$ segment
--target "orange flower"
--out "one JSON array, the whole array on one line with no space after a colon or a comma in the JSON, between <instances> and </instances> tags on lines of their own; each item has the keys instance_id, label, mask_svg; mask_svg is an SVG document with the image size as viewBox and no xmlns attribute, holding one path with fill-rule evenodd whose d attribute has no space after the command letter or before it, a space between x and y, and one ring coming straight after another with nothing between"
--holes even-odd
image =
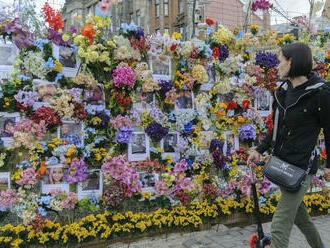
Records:
<instances>
[{"instance_id":1,"label":"orange flower","mask_svg":"<svg viewBox=\"0 0 330 248\"><path fill-rule=\"evenodd\" d=\"M93 36L95 35L95 32L92 25L90 24L85 25L84 27L81 31L81 35L82 35L88 38L90 42L90 44L93 44L94 40Z\"/></svg>"}]
</instances>

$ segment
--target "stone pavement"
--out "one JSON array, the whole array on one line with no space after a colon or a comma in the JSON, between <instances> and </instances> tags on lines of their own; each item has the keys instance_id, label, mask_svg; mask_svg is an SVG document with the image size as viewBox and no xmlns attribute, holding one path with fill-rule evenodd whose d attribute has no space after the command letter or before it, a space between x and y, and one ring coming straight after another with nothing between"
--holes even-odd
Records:
<instances>
[{"instance_id":1,"label":"stone pavement","mask_svg":"<svg viewBox=\"0 0 330 248\"><path fill-rule=\"evenodd\" d=\"M129 244L119 243L108 246L108 248L248 248L249 246L248 241L250 237L256 230L256 225L249 226L242 228L238 227L230 228L230 229L223 225L215 225L210 230L188 233L180 233L170 234L166 237L165 235L149 238L145 238ZM313 220L318 229L325 244L330 248L330 215L327 216L313 217ZM289 248L310 248L304 237L300 232L297 227L294 227L291 234ZM264 223L263 227L266 234L269 234L270 230L270 223Z\"/></svg>"}]
</instances>

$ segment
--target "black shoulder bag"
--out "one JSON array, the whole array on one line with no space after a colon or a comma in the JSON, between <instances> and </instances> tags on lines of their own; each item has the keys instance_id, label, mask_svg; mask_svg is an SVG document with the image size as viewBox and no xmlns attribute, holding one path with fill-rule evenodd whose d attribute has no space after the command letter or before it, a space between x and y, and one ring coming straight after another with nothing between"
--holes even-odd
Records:
<instances>
[{"instance_id":1,"label":"black shoulder bag","mask_svg":"<svg viewBox=\"0 0 330 248\"><path fill-rule=\"evenodd\" d=\"M298 191L300 187L303 183L305 178L309 173L311 169L316 153L316 148L312 152L309 162L307 170L305 170L296 166L286 162L277 157L272 154L269 160L262 170L264 174L270 181L279 186L290 192L294 192ZM274 153L274 147L276 139L278 127L279 111L276 107L275 113L274 126L272 140L272 148Z\"/></svg>"}]
</instances>

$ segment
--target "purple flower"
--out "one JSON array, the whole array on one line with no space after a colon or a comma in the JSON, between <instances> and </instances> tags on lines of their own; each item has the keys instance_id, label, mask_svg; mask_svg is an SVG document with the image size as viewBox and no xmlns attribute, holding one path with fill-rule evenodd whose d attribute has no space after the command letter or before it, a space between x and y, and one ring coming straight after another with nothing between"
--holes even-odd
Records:
<instances>
[{"instance_id":1,"label":"purple flower","mask_svg":"<svg viewBox=\"0 0 330 248\"><path fill-rule=\"evenodd\" d=\"M102 128L106 128L109 122L110 122L110 118L106 113L105 111L100 111L102 112L97 112L96 111L95 116L101 119L103 121L98 125Z\"/></svg>"},{"instance_id":2,"label":"purple flower","mask_svg":"<svg viewBox=\"0 0 330 248\"><path fill-rule=\"evenodd\" d=\"M212 152L216 150L220 150L221 151L223 150L224 142L218 139L212 139L210 145L210 152Z\"/></svg>"},{"instance_id":3,"label":"purple flower","mask_svg":"<svg viewBox=\"0 0 330 248\"><path fill-rule=\"evenodd\" d=\"M240 139L244 141L245 140L254 139L252 140L256 139L256 126L254 124L250 123L251 124L245 124L241 126L238 130L240 138Z\"/></svg>"},{"instance_id":4,"label":"purple flower","mask_svg":"<svg viewBox=\"0 0 330 248\"><path fill-rule=\"evenodd\" d=\"M212 153L212 158L213 156L214 163L216 167L222 170L225 169L226 165L226 161L225 157L222 152L221 150L214 150Z\"/></svg>"},{"instance_id":5,"label":"purple flower","mask_svg":"<svg viewBox=\"0 0 330 248\"><path fill-rule=\"evenodd\" d=\"M160 95L164 98L165 98L166 93L170 91L173 87L173 83L171 81L159 80L160 84L160 88L161 87L159 91Z\"/></svg>"},{"instance_id":6,"label":"purple flower","mask_svg":"<svg viewBox=\"0 0 330 248\"><path fill-rule=\"evenodd\" d=\"M70 33L72 34L77 33L77 29L73 26L71 26L70 29Z\"/></svg>"},{"instance_id":7,"label":"purple flower","mask_svg":"<svg viewBox=\"0 0 330 248\"><path fill-rule=\"evenodd\" d=\"M81 182L85 181L88 177L88 168L85 163L84 160L84 158L82 158L78 161L76 160L71 162L70 167L67 174L65 176L66 179L69 184L75 183L77 182Z\"/></svg>"},{"instance_id":8,"label":"purple flower","mask_svg":"<svg viewBox=\"0 0 330 248\"><path fill-rule=\"evenodd\" d=\"M221 62L226 60L229 56L229 51L227 46L225 45L221 45L219 48L220 55L218 59L221 61Z\"/></svg>"},{"instance_id":9,"label":"purple flower","mask_svg":"<svg viewBox=\"0 0 330 248\"><path fill-rule=\"evenodd\" d=\"M169 128L167 127L163 127L159 124L155 122L150 123L148 126L145 130L148 136L155 140L160 140L168 134L169 130Z\"/></svg>"},{"instance_id":10,"label":"purple flower","mask_svg":"<svg viewBox=\"0 0 330 248\"><path fill-rule=\"evenodd\" d=\"M133 134L134 129L133 127L123 126L124 127L120 127L118 132L117 133L115 138L114 141L121 144L125 143L129 143L131 138Z\"/></svg>"},{"instance_id":11,"label":"purple flower","mask_svg":"<svg viewBox=\"0 0 330 248\"><path fill-rule=\"evenodd\" d=\"M256 64L262 67L265 67L266 71L267 70L277 66L279 64L279 60L277 59L277 55L270 52L267 52L259 51L256 55L255 61L256 59Z\"/></svg>"},{"instance_id":12,"label":"purple flower","mask_svg":"<svg viewBox=\"0 0 330 248\"><path fill-rule=\"evenodd\" d=\"M264 10L268 10L269 8L273 8L273 3L272 5L269 1L265 0L257 0L252 3L251 10L253 11L257 11L259 9Z\"/></svg>"},{"instance_id":13,"label":"purple flower","mask_svg":"<svg viewBox=\"0 0 330 248\"><path fill-rule=\"evenodd\" d=\"M53 41L54 44L57 45L70 46L71 42L70 41L64 42L62 38L63 34L58 32L52 28L49 28L48 30L49 36L48 34L48 39Z\"/></svg>"},{"instance_id":14,"label":"purple flower","mask_svg":"<svg viewBox=\"0 0 330 248\"><path fill-rule=\"evenodd\" d=\"M0 28L0 33L2 33L2 35L9 36L10 39L14 42L16 46L20 49L26 48L30 46L34 43L33 39L33 35L29 30L28 26L26 25L22 25L21 20L18 18L13 18L15 19L5 21L1 23Z\"/></svg>"},{"instance_id":15,"label":"purple flower","mask_svg":"<svg viewBox=\"0 0 330 248\"><path fill-rule=\"evenodd\" d=\"M33 104L38 100L38 94L34 92L30 91L26 91L20 90L14 97L16 101L25 107L29 107L34 105Z\"/></svg>"},{"instance_id":16,"label":"purple flower","mask_svg":"<svg viewBox=\"0 0 330 248\"><path fill-rule=\"evenodd\" d=\"M139 40L141 37L144 37L144 30L142 28L138 28L135 33L134 36L135 38Z\"/></svg>"},{"instance_id":17,"label":"purple flower","mask_svg":"<svg viewBox=\"0 0 330 248\"><path fill-rule=\"evenodd\" d=\"M79 88L70 88L72 89L68 89L67 91L73 98L72 100L78 103L82 103L82 94L83 90Z\"/></svg>"}]
</instances>

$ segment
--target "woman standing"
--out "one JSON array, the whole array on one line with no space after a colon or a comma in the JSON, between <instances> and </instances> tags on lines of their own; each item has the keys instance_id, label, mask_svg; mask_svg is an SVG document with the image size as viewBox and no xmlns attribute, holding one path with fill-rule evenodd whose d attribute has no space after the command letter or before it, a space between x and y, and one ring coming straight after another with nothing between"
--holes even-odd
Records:
<instances>
[{"instance_id":1,"label":"woman standing","mask_svg":"<svg viewBox=\"0 0 330 248\"><path fill-rule=\"evenodd\" d=\"M312 72L313 63L311 50L307 45L298 42L289 45L283 48L279 57L280 63L278 67L279 71L279 75L283 82L279 87L274 94L273 110L278 109L279 113L277 134L276 141L272 148L274 155L287 162L306 170L310 162L311 155L315 147L321 128L323 128L325 139L326 149L328 158L330 158L330 86L317 74ZM305 236L309 244L313 248L325 248L318 231L311 220L306 207L303 201L304 196L310 185L312 178L316 173L318 168L317 163L317 159L312 160L312 169L298 191L293 193L281 188L281 197L273 217L271 229L272 248L288 248L290 233L294 223L295 223ZM272 131L249 156L248 161L248 166L254 166L253 162L261 160L261 155L272 146ZM324 175L326 180L330 182L330 160L328 160L327 167Z\"/></svg>"}]
</instances>

